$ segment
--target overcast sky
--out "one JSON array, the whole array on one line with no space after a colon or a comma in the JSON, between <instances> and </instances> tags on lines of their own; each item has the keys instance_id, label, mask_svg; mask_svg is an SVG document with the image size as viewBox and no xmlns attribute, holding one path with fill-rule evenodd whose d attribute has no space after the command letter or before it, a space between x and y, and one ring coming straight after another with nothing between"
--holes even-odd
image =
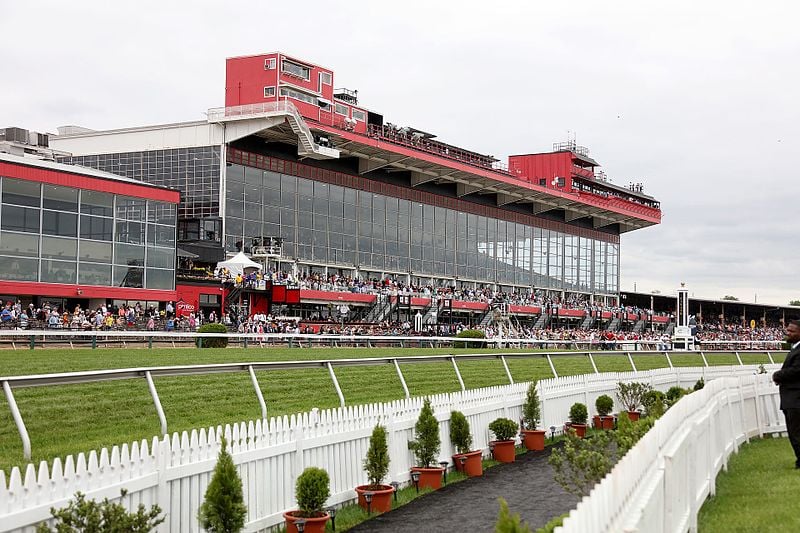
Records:
<instances>
[{"instance_id":1,"label":"overcast sky","mask_svg":"<svg viewBox=\"0 0 800 533\"><path fill-rule=\"evenodd\" d=\"M0 125L52 132L60 125L74 124L101 129L201 119L208 108L224 105L224 58L278 50L333 69L335 86L358 89L360 102L389 121L435 133L443 141L505 159L510 154L546 151L573 132L616 184L643 181L647 193L662 201L663 224L622 235L622 290L673 292L682 280L699 297L720 298L729 293L743 300L783 304L800 297L800 228L796 214L800 190L794 158L800 154L800 56L799 5L794 2L644 2L640 1L588 2L359 1L341 2L193 2L6 1L0 4L0 33L4 42L0 65Z\"/></svg>"}]
</instances>

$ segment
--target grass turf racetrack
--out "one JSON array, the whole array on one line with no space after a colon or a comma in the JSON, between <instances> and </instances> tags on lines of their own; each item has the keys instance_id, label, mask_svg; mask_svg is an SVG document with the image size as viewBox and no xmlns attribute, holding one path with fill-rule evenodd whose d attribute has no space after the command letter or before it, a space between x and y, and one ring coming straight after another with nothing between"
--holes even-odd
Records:
<instances>
[{"instance_id":1,"label":"grass turf racetrack","mask_svg":"<svg viewBox=\"0 0 800 533\"><path fill-rule=\"evenodd\" d=\"M152 437L160 434L160 424L144 378L88 384L14 389L14 394L31 439L33 463ZM0 351L0 376L25 375L120 368L242 362L384 357L464 353L475 353L481 350L372 348L248 348L209 349L181 348L148 349L113 349ZM215 375L154 378L170 432L258 419L261 414L248 372ZM306 411L314 407L322 409L340 406L335 389L326 368L256 372L270 417ZM389 401L403 397L402 386L393 365L335 368L347 405ZM455 391L461 389L451 363L427 363L401 366L412 396ZM8 471L14 466L25 466L21 442L4 394L0 399L0 469ZM507 376L499 360L458 362L467 389L507 384ZM515 382L553 377L545 357L506 360ZM592 373L591 363L586 355L577 354L554 357L554 364L559 376ZM599 372L631 371L627 357L621 352L593 352ZM664 355L633 355L638 370L668 367ZM703 366L702 358L696 354L670 354L675 366ZM710 365L738 364L734 355L706 353ZM744 364L769 363L766 354L741 354ZM784 354L773 353L776 363Z\"/></svg>"}]
</instances>

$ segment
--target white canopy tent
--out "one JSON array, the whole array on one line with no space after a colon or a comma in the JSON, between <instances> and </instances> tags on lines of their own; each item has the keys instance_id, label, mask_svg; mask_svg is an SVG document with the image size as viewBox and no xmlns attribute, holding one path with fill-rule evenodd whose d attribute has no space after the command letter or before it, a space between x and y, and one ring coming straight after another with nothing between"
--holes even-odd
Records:
<instances>
[{"instance_id":1,"label":"white canopy tent","mask_svg":"<svg viewBox=\"0 0 800 533\"><path fill-rule=\"evenodd\" d=\"M240 252L230 259L217 263L217 268L227 268L233 276L240 274L248 274L255 270L262 270L263 265L253 261L242 252Z\"/></svg>"}]
</instances>

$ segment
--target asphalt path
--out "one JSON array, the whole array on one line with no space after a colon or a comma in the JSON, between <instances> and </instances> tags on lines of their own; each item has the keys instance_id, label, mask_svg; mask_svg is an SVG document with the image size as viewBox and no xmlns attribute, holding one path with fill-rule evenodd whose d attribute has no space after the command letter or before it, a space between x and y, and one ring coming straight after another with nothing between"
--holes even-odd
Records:
<instances>
[{"instance_id":1,"label":"asphalt path","mask_svg":"<svg viewBox=\"0 0 800 533\"><path fill-rule=\"evenodd\" d=\"M515 463L498 465L485 471L482 477L465 480L445 487L415 500L404 506L362 523L348 531L363 533L371 532L416 533L439 532L493 532L499 509L498 497L507 500L511 512L520 514L523 521L527 521L533 531L544 525L552 518L570 511L578 504L578 498L564 491L553 479L553 471L547 461L550 453L549 449L542 452L530 452L517 456Z\"/></svg>"}]
</instances>

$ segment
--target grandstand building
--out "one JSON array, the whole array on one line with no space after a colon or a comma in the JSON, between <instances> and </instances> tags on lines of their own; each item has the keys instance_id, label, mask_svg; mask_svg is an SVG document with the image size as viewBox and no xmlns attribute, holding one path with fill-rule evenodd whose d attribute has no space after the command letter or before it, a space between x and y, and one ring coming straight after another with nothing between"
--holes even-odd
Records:
<instances>
[{"instance_id":1,"label":"grandstand building","mask_svg":"<svg viewBox=\"0 0 800 533\"><path fill-rule=\"evenodd\" d=\"M508 292L536 289L560 294L579 293L592 300L610 304L619 303L620 234L660 223L661 215L659 201L643 193L641 187L619 187L607 181L588 151L572 142L556 144L550 152L511 156L506 164L489 155L443 142L432 133L386 121L383 114L363 104L357 91L335 88L333 71L279 52L227 59L224 107L208 110L207 120L101 131L71 128L50 139L51 148L71 154L59 160L118 174L128 179L180 190L181 200L177 214L177 246L197 256L194 264L212 264L241 251L280 270L382 279L389 276L417 286L492 287ZM179 276L177 296L196 305L221 306L219 287ZM360 294L331 296L305 290L303 302L346 302L358 306L374 305ZM416 308L431 304L417 301Z\"/></svg>"},{"instance_id":2,"label":"grandstand building","mask_svg":"<svg viewBox=\"0 0 800 533\"><path fill-rule=\"evenodd\" d=\"M38 307L49 304L55 308L72 310L75 305L96 306L111 300L118 302L139 301L154 306L175 299L176 228L179 192L89 168L80 168L29 157L0 153L0 297L4 302L20 300Z\"/></svg>"}]
</instances>

